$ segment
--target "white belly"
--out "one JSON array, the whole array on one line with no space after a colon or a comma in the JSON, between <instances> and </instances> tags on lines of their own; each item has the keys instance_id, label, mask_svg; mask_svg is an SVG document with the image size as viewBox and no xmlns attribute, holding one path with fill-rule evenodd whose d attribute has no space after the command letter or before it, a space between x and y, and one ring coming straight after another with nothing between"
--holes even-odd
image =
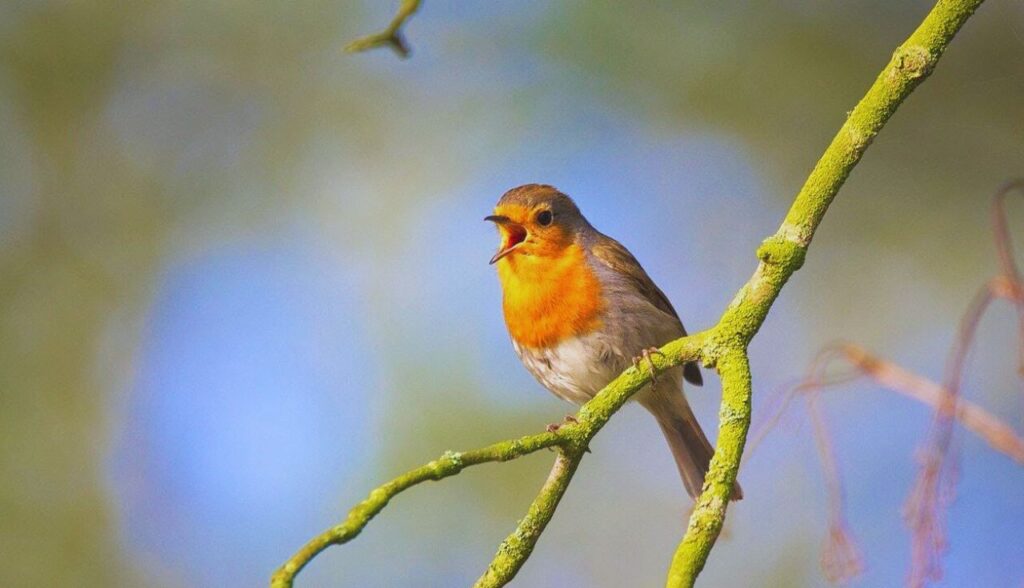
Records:
<instances>
[{"instance_id":1,"label":"white belly","mask_svg":"<svg viewBox=\"0 0 1024 588\"><path fill-rule=\"evenodd\" d=\"M567 339L552 348L544 349L524 348L513 342L514 349L524 365L542 385L563 399L576 404L583 404L592 397L630 365L632 356L601 333L593 333L588 335Z\"/></svg>"}]
</instances>

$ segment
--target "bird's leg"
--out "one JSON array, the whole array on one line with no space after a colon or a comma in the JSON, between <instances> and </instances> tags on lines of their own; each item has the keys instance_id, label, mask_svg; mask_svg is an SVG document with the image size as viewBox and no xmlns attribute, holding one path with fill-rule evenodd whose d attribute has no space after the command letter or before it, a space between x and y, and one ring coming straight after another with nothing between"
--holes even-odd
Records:
<instances>
[{"instance_id":1,"label":"bird's leg","mask_svg":"<svg viewBox=\"0 0 1024 588\"><path fill-rule=\"evenodd\" d=\"M655 366L651 355L658 355L665 358L665 354L655 347L650 347L643 350L642 351L640 356L634 357L632 361L635 368L639 369L639 364L641 360L646 360L650 373L652 386L657 383L657 375Z\"/></svg>"}]
</instances>

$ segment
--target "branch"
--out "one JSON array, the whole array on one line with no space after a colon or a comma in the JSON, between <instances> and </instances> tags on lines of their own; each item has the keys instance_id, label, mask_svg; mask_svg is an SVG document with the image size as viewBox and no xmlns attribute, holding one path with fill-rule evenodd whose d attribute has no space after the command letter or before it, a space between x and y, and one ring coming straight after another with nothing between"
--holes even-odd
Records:
<instances>
[{"instance_id":1,"label":"branch","mask_svg":"<svg viewBox=\"0 0 1024 588\"><path fill-rule=\"evenodd\" d=\"M323 532L305 545L275 572L271 580L271 588L292 588L295 577L312 559L329 546L346 543L359 534L369 521L381 511L393 497L411 487L428 480L439 480L460 473L464 468L482 463L509 461L545 448L558 446L559 454L551 474L523 520L504 542L485 573L475 585L481 588L504 585L515 575L529 556L541 533L552 516L591 440L632 395L651 381L652 371L631 367L606 386L603 390L581 408L573 421L563 425L558 430L500 442L477 450L465 452L446 452L441 458L404 474L373 490L366 499L350 511L345 522ZM681 364L699 360L705 337L703 332L670 342L661 348L662 355L652 354L653 375Z\"/></svg>"},{"instance_id":2,"label":"branch","mask_svg":"<svg viewBox=\"0 0 1024 588\"><path fill-rule=\"evenodd\" d=\"M900 48L844 124L798 194L780 229L758 248L759 265L750 280L740 290L716 326L707 331L671 342L660 349L665 356L654 356L654 372L627 369L580 409L575 423L563 425L558 431L499 443L473 453L448 454L373 491L369 498L351 511L345 523L328 530L310 542L273 575L273 588L289 588L302 567L329 545L346 542L359 533L393 496L420 482L454 475L469 465L517 458L545 447L559 446L559 453L551 474L524 518L504 542L476 587L498 587L511 580L527 559L565 491L591 439L623 404L658 372L696 359L719 372L723 390L717 448L686 532L674 556L668 578L668 587L693 586L722 528L729 499L742 456L751 417L751 377L747 349L789 277L802 266L807 249L830 203L877 133L909 93L928 76L953 36L983 0L940 0L924 22ZM389 44L403 56L409 54L399 30L420 4L415 0L404 0L398 14L384 32L355 41L347 49L354 52Z\"/></svg>"},{"instance_id":3,"label":"branch","mask_svg":"<svg viewBox=\"0 0 1024 588\"><path fill-rule=\"evenodd\" d=\"M508 461L563 442L559 434L548 432L513 440L501 442L477 450L462 453L448 451L440 458L400 476L372 491L366 499L350 511L345 522L329 529L310 541L272 576L271 587L290 587L296 574L319 553L331 545L346 543L358 535L362 530L388 503L396 495L411 487L428 480L440 480L459 473L465 468L482 463Z\"/></svg>"},{"instance_id":4,"label":"branch","mask_svg":"<svg viewBox=\"0 0 1024 588\"><path fill-rule=\"evenodd\" d=\"M402 29L407 21L420 8L421 0L402 0L400 7L387 28L378 33L358 38L345 46L344 51L352 53L361 52L385 46L391 47L400 57L407 58L410 53L410 49L402 33Z\"/></svg>"},{"instance_id":5,"label":"branch","mask_svg":"<svg viewBox=\"0 0 1024 588\"><path fill-rule=\"evenodd\" d=\"M916 31L895 52L893 57L849 116L802 187L778 232L765 241L757 252L761 262L751 279L741 290L715 329L713 340L732 353L743 357L742 362L734 357L727 370L721 369L723 392L718 446L711 463L711 475L697 504L686 533L674 556L667 583L668 588L693 586L723 525L731 487L739 467L750 419L750 374L746 359L746 346L761 326L771 306L789 277L801 267L809 244L831 202L874 138L903 101L932 71L951 40L983 0L939 0Z\"/></svg>"},{"instance_id":6,"label":"branch","mask_svg":"<svg viewBox=\"0 0 1024 588\"><path fill-rule=\"evenodd\" d=\"M693 509L685 535L674 555L668 577L667 586L692 586L701 570L722 528L726 510L739 467L751 415L751 377L745 343L742 348L731 350L724 355L717 365L723 388L718 441L705 481L704 488Z\"/></svg>"},{"instance_id":7,"label":"branch","mask_svg":"<svg viewBox=\"0 0 1024 588\"><path fill-rule=\"evenodd\" d=\"M549 475L538 496L529 507L527 515L520 521L515 530L499 546L497 553L485 572L474 584L474 588L492 588L504 586L514 577L530 555L538 539L553 515L556 508L567 488L583 454L587 450L578 448L570 451L561 449Z\"/></svg>"}]
</instances>

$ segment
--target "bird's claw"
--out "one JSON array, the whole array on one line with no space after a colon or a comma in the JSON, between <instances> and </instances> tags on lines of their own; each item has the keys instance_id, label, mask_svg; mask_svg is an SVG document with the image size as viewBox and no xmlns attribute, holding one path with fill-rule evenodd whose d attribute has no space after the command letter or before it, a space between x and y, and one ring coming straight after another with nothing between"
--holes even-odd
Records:
<instances>
[{"instance_id":1,"label":"bird's claw","mask_svg":"<svg viewBox=\"0 0 1024 588\"><path fill-rule=\"evenodd\" d=\"M634 368L639 369L640 360L646 360L650 375L652 385L657 384L657 373L656 368L652 359L652 355L658 355L664 358L665 354L659 349L655 347L650 347L643 350L642 351L640 356L635 356L632 360Z\"/></svg>"}]
</instances>

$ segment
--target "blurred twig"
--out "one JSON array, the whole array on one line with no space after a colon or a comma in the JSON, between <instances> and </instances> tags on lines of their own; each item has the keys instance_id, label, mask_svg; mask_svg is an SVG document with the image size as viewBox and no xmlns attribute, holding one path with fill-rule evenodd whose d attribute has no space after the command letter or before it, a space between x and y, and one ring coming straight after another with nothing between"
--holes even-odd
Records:
<instances>
[{"instance_id":1,"label":"blurred twig","mask_svg":"<svg viewBox=\"0 0 1024 588\"><path fill-rule=\"evenodd\" d=\"M751 416L751 374L746 347L759 330L786 282L802 265L811 240L831 202L871 142L902 102L931 72L954 35L983 0L940 0L910 38L898 50L841 128L796 197L779 230L763 242L756 253L760 261L750 280L741 288L713 329L671 342L660 349L666 357L654 359L656 372L699 359L705 366L717 368L723 385L717 448L712 459L701 496L697 499L684 537L676 551L666 583L671 588L693 585L720 533L744 449ZM509 582L529 556L539 536L554 511L591 439L632 394L649 382L653 374L629 368L580 409L576 423L565 424L548 440L559 447L559 456L548 480L515 531L505 540L484 575L477 581L477 588L502 586ZM332 528L313 540L275 573L272 583L275 588L290 587L296 573L326 546L350 540L396 493L431 477L429 464L371 492L370 499L351 511L348 523ZM355 44L354 51L389 44L401 53L404 47L398 29L420 3L407 1L387 30ZM491 446L492 452L515 452L509 459L540 449L532 446L526 451L512 451L520 441L508 441ZM442 469L445 477L462 469Z\"/></svg>"},{"instance_id":2,"label":"blurred twig","mask_svg":"<svg viewBox=\"0 0 1024 588\"><path fill-rule=\"evenodd\" d=\"M909 371L895 363L879 358L860 346L852 343L841 342L828 346L821 351L812 363L804 380L789 389L779 407L774 410L752 437L748 454L753 452L756 442L760 442L775 425L797 394L810 395L843 384L860 377L869 377L885 387L952 416L968 429L997 451L1024 465L1024 439L1017 435L1010 426L984 409L969 401L961 399L955 403L956 409L954 415L952 397L942 385ZM828 366L837 359L843 359L852 365L855 371L848 374L825 376Z\"/></svg>"},{"instance_id":3,"label":"blurred twig","mask_svg":"<svg viewBox=\"0 0 1024 588\"><path fill-rule=\"evenodd\" d=\"M829 526L822 562L826 576L833 581L844 581L858 575L862 566L856 545L845 521L843 492L839 470L824 417L817 405L817 397L823 390L862 376L869 377L888 389L905 395L931 407L935 415L926 447L920 453L921 468L905 508L905 517L913 537L909 585L918 587L941 577L941 553L945 550L944 514L955 489L957 464L949 457L953 422L957 421L997 451L1024 465L1024 439L1007 424L982 408L960 397L960 383L968 354L981 318L994 299L1001 298L1010 301L1024 322L1024 284L1017 269L1005 214L1005 198L1015 190L1024 194L1024 179L1008 183L997 193L993 206L993 230L1002 273L988 280L972 300L961 320L958 335L951 350L942 385L873 355L862 347L851 343L839 343L825 347L813 360L803 381L789 389L754 436L749 453L777 423L797 393L806 396L829 498ZM828 375L829 363L840 359L852 364L854 372ZM1019 354L1024 357L1024 330L1022 326L1018 343Z\"/></svg>"},{"instance_id":4,"label":"blurred twig","mask_svg":"<svg viewBox=\"0 0 1024 588\"><path fill-rule=\"evenodd\" d=\"M345 51L355 53L386 46L392 48L401 58L407 58L411 51L402 32L404 25L419 8L422 0L402 0L400 7L390 23L383 31L356 39L345 46Z\"/></svg>"},{"instance_id":5,"label":"blurred twig","mask_svg":"<svg viewBox=\"0 0 1024 588\"><path fill-rule=\"evenodd\" d=\"M945 525L946 507L952 499L955 482L955 460L950 459L954 416L959 414L962 401L960 395L963 371L981 319L993 300L1002 296L1015 304L1020 324L1019 356L1024 359L1024 285L1021 281L1014 258L1005 216L1004 201L1009 193L1024 186L1024 181L1009 184L998 193L993 206L993 227L1002 273L986 283L973 298L961 320L958 333L948 359L942 387L945 392L941 408L934 415L927 445L920 453L921 467L913 489L905 507L904 517L912 533L912 553L909 586L920 588L930 581L941 579L941 555L946 548Z\"/></svg>"},{"instance_id":6,"label":"blurred twig","mask_svg":"<svg viewBox=\"0 0 1024 588\"><path fill-rule=\"evenodd\" d=\"M863 559L846 521L843 505L845 500L833 444L817 401L818 395L808 395L807 400L807 408L812 424L815 438L825 476L829 500L829 517L826 538L820 561L826 576L831 582L840 582L858 575L863 571Z\"/></svg>"},{"instance_id":7,"label":"blurred twig","mask_svg":"<svg viewBox=\"0 0 1024 588\"><path fill-rule=\"evenodd\" d=\"M1013 251L1013 244L1009 232L1005 209L1005 201L1014 192L1024 196L1024 179L1017 179L1006 184L997 194L993 203L992 212L993 231L1002 274L996 280L1002 277L1002 282L993 284L993 290L998 296L1010 300L1015 306L1018 318L1018 326L1020 346L1018 368L1019 373L1024 377L1024 283L1017 265Z\"/></svg>"}]
</instances>

